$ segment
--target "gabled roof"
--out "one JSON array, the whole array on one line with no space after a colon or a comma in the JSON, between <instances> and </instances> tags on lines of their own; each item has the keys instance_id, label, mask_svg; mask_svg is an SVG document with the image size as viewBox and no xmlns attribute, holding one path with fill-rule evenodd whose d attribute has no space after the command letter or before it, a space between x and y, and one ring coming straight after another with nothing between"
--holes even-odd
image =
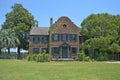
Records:
<instances>
[{"instance_id":1,"label":"gabled roof","mask_svg":"<svg viewBox=\"0 0 120 80\"><path fill-rule=\"evenodd\" d=\"M30 35L49 35L48 30L49 32L49 28L47 27L33 27L30 31Z\"/></svg>"}]
</instances>

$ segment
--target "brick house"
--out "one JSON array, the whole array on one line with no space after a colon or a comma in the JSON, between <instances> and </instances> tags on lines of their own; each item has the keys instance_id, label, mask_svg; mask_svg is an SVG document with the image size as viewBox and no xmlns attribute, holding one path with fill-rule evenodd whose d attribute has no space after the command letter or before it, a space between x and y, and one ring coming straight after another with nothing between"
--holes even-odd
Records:
<instances>
[{"instance_id":1,"label":"brick house","mask_svg":"<svg viewBox=\"0 0 120 80\"><path fill-rule=\"evenodd\" d=\"M79 51L80 47L80 43L81 41L79 32L79 28L67 17L63 17L65 16L61 17L53 24L52 21L53 23L52 17L50 20L50 25L49 29L48 27L33 27L30 32L30 36L29 49L29 53L42 53L45 49L46 51L46 52L50 54L52 58L76 58L77 56L77 52Z\"/></svg>"}]
</instances>

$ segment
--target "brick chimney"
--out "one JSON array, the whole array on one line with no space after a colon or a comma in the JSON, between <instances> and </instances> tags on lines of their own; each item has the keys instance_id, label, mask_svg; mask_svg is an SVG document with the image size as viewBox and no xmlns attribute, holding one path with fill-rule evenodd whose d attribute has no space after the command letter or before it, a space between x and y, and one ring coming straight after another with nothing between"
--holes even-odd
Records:
<instances>
[{"instance_id":1,"label":"brick chimney","mask_svg":"<svg viewBox=\"0 0 120 80\"><path fill-rule=\"evenodd\" d=\"M50 27L53 23L53 18L51 16L50 21Z\"/></svg>"}]
</instances>

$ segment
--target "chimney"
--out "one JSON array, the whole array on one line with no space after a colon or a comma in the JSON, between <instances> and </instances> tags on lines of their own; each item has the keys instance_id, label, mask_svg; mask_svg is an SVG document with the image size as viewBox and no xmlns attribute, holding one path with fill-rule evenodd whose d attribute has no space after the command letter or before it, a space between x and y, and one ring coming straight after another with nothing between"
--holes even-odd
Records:
<instances>
[{"instance_id":1,"label":"chimney","mask_svg":"<svg viewBox=\"0 0 120 80\"><path fill-rule=\"evenodd\" d=\"M34 27L38 27L38 21L36 19L35 22Z\"/></svg>"},{"instance_id":2,"label":"chimney","mask_svg":"<svg viewBox=\"0 0 120 80\"><path fill-rule=\"evenodd\" d=\"M53 18L51 16L50 21L50 27L53 23Z\"/></svg>"}]
</instances>

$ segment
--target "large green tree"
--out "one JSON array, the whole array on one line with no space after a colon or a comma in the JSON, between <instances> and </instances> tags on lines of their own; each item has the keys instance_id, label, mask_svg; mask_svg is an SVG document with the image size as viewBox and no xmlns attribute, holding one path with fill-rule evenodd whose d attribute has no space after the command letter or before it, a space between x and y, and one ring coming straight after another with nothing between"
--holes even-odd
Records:
<instances>
[{"instance_id":1,"label":"large green tree","mask_svg":"<svg viewBox=\"0 0 120 80\"><path fill-rule=\"evenodd\" d=\"M91 49L92 53L94 53L94 49L98 49L102 51L106 51L110 49L109 47L114 43L118 43L118 46L120 46L120 42L119 44L120 40L120 16L118 15L112 15L105 13L101 14L92 14L82 21L84 22L81 23L82 29L82 33L86 35L87 39L82 45L84 49L85 48ZM113 51L112 49L111 51ZM116 52L118 52L117 50Z\"/></svg>"},{"instance_id":2,"label":"large green tree","mask_svg":"<svg viewBox=\"0 0 120 80\"><path fill-rule=\"evenodd\" d=\"M12 9L12 11L6 14L6 19L2 26L2 29L10 29L14 30L17 35L19 39L21 44L19 45L18 46L18 58L20 58L20 50L21 48L26 49L28 49L28 40L26 40L26 38L22 35L28 34L32 26L34 26L34 20L35 22L34 18L31 13L29 13L27 9L26 9L20 4L15 4L11 7Z\"/></svg>"}]
</instances>

